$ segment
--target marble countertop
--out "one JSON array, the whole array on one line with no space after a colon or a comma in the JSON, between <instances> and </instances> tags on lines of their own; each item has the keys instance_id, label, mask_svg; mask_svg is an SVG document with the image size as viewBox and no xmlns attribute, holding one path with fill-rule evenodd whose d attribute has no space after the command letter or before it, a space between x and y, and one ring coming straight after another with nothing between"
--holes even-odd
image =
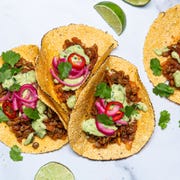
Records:
<instances>
[{"instance_id":1,"label":"marble countertop","mask_svg":"<svg viewBox=\"0 0 180 180\"><path fill-rule=\"evenodd\" d=\"M145 72L142 60L143 58L142 54L144 41L149 27L160 11L165 9L172 4L166 2L164 9L153 0L145 7L134 7L127 4L120 0L112 0L116 3L124 10L127 18L127 24L124 32L119 37L113 31L97 13L93 6L100 1L96 0L91 1L79 0L67 0L63 1L55 0L32 0L28 1L24 0L1 0L0 5L0 21L1 25L0 36L0 52L5 51L17 46L24 44L36 44L40 46L42 36L48 31L55 27L66 25L72 23L80 23L90 25L108 32L113 35L115 39L119 42L118 48L112 52L112 54L125 58L138 67L140 77L148 92L153 105L156 119L156 126L153 135L147 145L137 154L126 159L113 161L94 161L83 158L74 153L68 145L57 151L39 155L23 154L24 159L20 162L13 162L9 156L9 148L0 142L0 180L32 180L40 167L50 161L57 161L69 167L74 174L77 180L165 180L180 180L179 172L180 162L179 151L180 153L180 129L179 125L180 115L180 106L165 99L158 97L152 93L152 85L149 81ZM162 131L158 124L161 110L167 110L171 115L171 119L166 129Z\"/></svg>"}]
</instances>

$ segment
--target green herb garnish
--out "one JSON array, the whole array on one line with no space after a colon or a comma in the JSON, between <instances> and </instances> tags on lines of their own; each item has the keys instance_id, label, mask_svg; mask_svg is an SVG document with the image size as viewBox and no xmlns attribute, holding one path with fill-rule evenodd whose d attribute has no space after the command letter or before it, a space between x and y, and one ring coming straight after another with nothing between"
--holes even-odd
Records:
<instances>
[{"instance_id":1,"label":"green herb garnish","mask_svg":"<svg viewBox=\"0 0 180 180\"><path fill-rule=\"evenodd\" d=\"M168 85L163 83L159 83L156 87L153 88L153 93L160 96L161 97L166 97L167 98L174 93L174 89L172 88Z\"/></svg>"},{"instance_id":2,"label":"green herb garnish","mask_svg":"<svg viewBox=\"0 0 180 180\"><path fill-rule=\"evenodd\" d=\"M109 117L105 114L98 114L97 116L97 120L101 123L105 125L113 125L114 123L112 119L112 118Z\"/></svg>"},{"instance_id":3,"label":"green herb garnish","mask_svg":"<svg viewBox=\"0 0 180 180\"><path fill-rule=\"evenodd\" d=\"M98 84L96 88L95 96L98 96L102 98L106 98L106 99L111 97L111 88L104 82L102 82Z\"/></svg>"},{"instance_id":4,"label":"green herb garnish","mask_svg":"<svg viewBox=\"0 0 180 180\"><path fill-rule=\"evenodd\" d=\"M21 86L18 84L14 83L11 87L10 85L9 91L18 91L19 90Z\"/></svg>"},{"instance_id":5,"label":"green herb garnish","mask_svg":"<svg viewBox=\"0 0 180 180\"><path fill-rule=\"evenodd\" d=\"M59 77L62 79L66 79L64 78L68 77L70 70L71 72L72 66L69 62L63 62L58 65Z\"/></svg>"},{"instance_id":6,"label":"green herb garnish","mask_svg":"<svg viewBox=\"0 0 180 180\"><path fill-rule=\"evenodd\" d=\"M150 67L153 72L154 75L156 76L160 76L162 74L162 70L159 59L155 58L151 59L150 63Z\"/></svg>"},{"instance_id":7,"label":"green herb garnish","mask_svg":"<svg viewBox=\"0 0 180 180\"><path fill-rule=\"evenodd\" d=\"M158 125L162 128L160 129L165 129L166 128L168 123L170 120L170 113L166 110L164 110L160 112L160 116Z\"/></svg>"},{"instance_id":8,"label":"green herb garnish","mask_svg":"<svg viewBox=\"0 0 180 180\"><path fill-rule=\"evenodd\" d=\"M4 113L2 110L1 106L0 108L0 123L3 122L7 122L9 119Z\"/></svg>"},{"instance_id":9,"label":"green herb garnish","mask_svg":"<svg viewBox=\"0 0 180 180\"><path fill-rule=\"evenodd\" d=\"M138 113L137 109L136 111L137 106L135 104L131 106L125 106L124 110L123 108L122 110L128 118L133 115Z\"/></svg>"},{"instance_id":10,"label":"green herb garnish","mask_svg":"<svg viewBox=\"0 0 180 180\"><path fill-rule=\"evenodd\" d=\"M20 58L20 54L17 53L10 50L11 51L3 52L2 54L2 58L4 62L10 64L12 68L13 66L14 68L14 65L18 62Z\"/></svg>"},{"instance_id":11,"label":"green herb garnish","mask_svg":"<svg viewBox=\"0 0 180 180\"><path fill-rule=\"evenodd\" d=\"M0 72L0 83L3 83L6 79L10 79L12 76L12 74L11 69L8 69L3 72Z\"/></svg>"},{"instance_id":12,"label":"green herb garnish","mask_svg":"<svg viewBox=\"0 0 180 180\"><path fill-rule=\"evenodd\" d=\"M28 108L24 108L24 113L31 119L36 120L40 118L39 113L37 109Z\"/></svg>"},{"instance_id":13,"label":"green herb garnish","mask_svg":"<svg viewBox=\"0 0 180 180\"><path fill-rule=\"evenodd\" d=\"M10 154L10 158L14 161L22 161L23 159L23 157L21 155L21 149L16 145L14 145L11 149L9 153Z\"/></svg>"}]
</instances>

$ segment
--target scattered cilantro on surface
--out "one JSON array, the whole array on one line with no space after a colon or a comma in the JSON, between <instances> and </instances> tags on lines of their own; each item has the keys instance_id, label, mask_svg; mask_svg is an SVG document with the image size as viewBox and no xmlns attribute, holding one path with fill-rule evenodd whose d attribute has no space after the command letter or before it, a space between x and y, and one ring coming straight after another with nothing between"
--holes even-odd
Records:
<instances>
[{"instance_id":1,"label":"scattered cilantro on surface","mask_svg":"<svg viewBox=\"0 0 180 180\"><path fill-rule=\"evenodd\" d=\"M102 98L105 98L106 99L111 97L111 88L104 82L102 82L98 84L96 88L95 96L97 97L98 96Z\"/></svg>"},{"instance_id":2,"label":"scattered cilantro on surface","mask_svg":"<svg viewBox=\"0 0 180 180\"><path fill-rule=\"evenodd\" d=\"M63 62L58 65L59 77L62 79L66 79L64 78L68 77L70 70L71 72L72 66L69 62Z\"/></svg>"},{"instance_id":3,"label":"scattered cilantro on surface","mask_svg":"<svg viewBox=\"0 0 180 180\"><path fill-rule=\"evenodd\" d=\"M163 83L159 83L158 85L153 88L153 93L160 96L161 97L166 97L167 98L174 93L174 89L172 88L168 85Z\"/></svg>"},{"instance_id":4,"label":"scattered cilantro on surface","mask_svg":"<svg viewBox=\"0 0 180 180\"><path fill-rule=\"evenodd\" d=\"M18 62L20 58L20 54L17 53L10 50L11 51L3 52L2 54L2 58L4 62L10 64L12 68L13 66L14 68L14 65Z\"/></svg>"},{"instance_id":5,"label":"scattered cilantro on surface","mask_svg":"<svg viewBox=\"0 0 180 180\"><path fill-rule=\"evenodd\" d=\"M0 108L0 123L3 122L7 122L9 119L4 113L2 110L1 106Z\"/></svg>"},{"instance_id":6,"label":"scattered cilantro on surface","mask_svg":"<svg viewBox=\"0 0 180 180\"><path fill-rule=\"evenodd\" d=\"M24 108L24 112L27 116L28 117L31 119L36 120L40 118L39 114L37 109L28 108Z\"/></svg>"},{"instance_id":7,"label":"scattered cilantro on surface","mask_svg":"<svg viewBox=\"0 0 180 180\"><path fill-rule=\"evenodd\" d=\"M10 157L13 161L22 161L23 160L23 156L21 156L21 150L17 145L13 145L15 146L11 147L11 149L9 153Z\"/></svg>"},{"instance_id":8,"label":"scattered cilantro on surface","mask_svg":"<svg viewBox=\"0 0 180 180\"><path fill-rule=\"evenodd\" d=\"M150 60L150 67L153 72L154 75L156 76L160 76L162 74L162 70L159 59L155 58L154 58Z\"/></svg>"},{"instance_id":9,"label":"scattered cilantro on surface","mask_svg":"<svg viewBox=\"0 0 180 180\"><path fill-rule=\"evenodd\" d=\"M113 125L114 123L112 119L112 118L109 117L105 114L98 114L97 116L97 120L101 123L105 125Z\"/></svg>"},{"instance_id":10,"label":"scattered cilantro on surface","mask_svg":"<svg viewBox=\"0 0 180 180\"><path fill-rule=\"evenodd\" d=\"M18 84L14 83L11 87L10 85L9 91L18 91L19 90L21 86Z\"/></svg>"},{"instance_id":11,"label":"scattered cilantro on surface","mask_svg":"<svg viewBox=\"0 0 180 180\"><path fill-rule=\"evenodd\" d=\"M161 128L161 129L165 129L166 128L168 123L170 120L170 113L166 110L164 110L160 112L160 116L158 124Z\"/></svg>"}]
</instances>

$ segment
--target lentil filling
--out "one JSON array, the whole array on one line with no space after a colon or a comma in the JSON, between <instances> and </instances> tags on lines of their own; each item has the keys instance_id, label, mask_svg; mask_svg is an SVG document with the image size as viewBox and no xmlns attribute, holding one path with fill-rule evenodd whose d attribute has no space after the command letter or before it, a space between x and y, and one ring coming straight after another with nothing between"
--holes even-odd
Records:
<instances>
[{"instance_id":1,"label":"lentil filling","mask_svg":"<svg viewBox=\"0 0 180 180\"><path fill-rule=\"evenodd\" d=\"M172 56L172 52L176 52L179 56L180 58L180 40L177 42L178 43L167 47L168 49L168 51L162 53L163 58L164 57L167 57L167 60L161 64L162 68L162 72L163 74L169 82L169 85L173 87L174 87L178 88L175 85L174 76L173 78L173 73L174 73L178 70L180 70L180 63L173 57ZM179 87L178 89L180 89Z\"/></svg>"},{"instance_id":2,"label":"lentil filling","mask_svg":"<svg viewBox=\"0 0 180 180\"><path fill-rule=\"evenodd\" d=\"M121 142L125 144L127 149L130 150L132 145L133 140L134 140L137 128L137 120L130 120L128 124L129 125L120 125L116 131L112 136L106 136L102 137L93 135L86 133L88 141L93 143L94 147L99 148L105 148L110 144L116 143L120 145L122 143ZM104 81L111 86L113 84L121 84L126 90L126 96L127 102L131 102L136 103L140 101L141 100L138 96L139 87L137 87L136 83L131 81L130 80L129 76L127 75L122 71L118 71L112 70L110 74L108 71L105 71L105 77ZM94 105L91 112L91 116L94 117L98 114L97 111L97 110Z\"/></svg>"}]
</instances>

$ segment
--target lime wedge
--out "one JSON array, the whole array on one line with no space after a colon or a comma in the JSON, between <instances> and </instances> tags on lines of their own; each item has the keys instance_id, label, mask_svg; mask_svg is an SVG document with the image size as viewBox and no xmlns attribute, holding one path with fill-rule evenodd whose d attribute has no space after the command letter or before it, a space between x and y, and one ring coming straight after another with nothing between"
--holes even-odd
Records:
<instances>
[{"instance_id":1,"label":"lime wedge","mask_svg":"<svg viewBox=\"0 0 180 180\"><path fill-rule=\"evenodd\" d=\"M33 180L73 180L75 179L73 173L65 166L59 163L55 162L50 162L41 167L40 168L37 173L36 172L35 179Z\"/></svg>"},{"instance_id":2,"label":"lime wedge","mask_svg":"<svg viewBox=\"0 0 180 180\"><path fill-rule=\"evenodd\" d=\"M136 6L144 6L150 2L150 0L122 0L125 2L131 5Z\"/></svg>"},{"instance_id":3,"label":"lime wedge","mask_svg":"<svg viewBox=\"0 0 180 180\"><path fill-rule=\"evenodd\" d=\"M126 23L126 17L124 11L116 4L112 2L108 1L103 1L94 5L94 7L96 10L101 16L111 27L117 34L118 35L120 35L123 31L125 27Z\"/></svg>"}]
</instances>

